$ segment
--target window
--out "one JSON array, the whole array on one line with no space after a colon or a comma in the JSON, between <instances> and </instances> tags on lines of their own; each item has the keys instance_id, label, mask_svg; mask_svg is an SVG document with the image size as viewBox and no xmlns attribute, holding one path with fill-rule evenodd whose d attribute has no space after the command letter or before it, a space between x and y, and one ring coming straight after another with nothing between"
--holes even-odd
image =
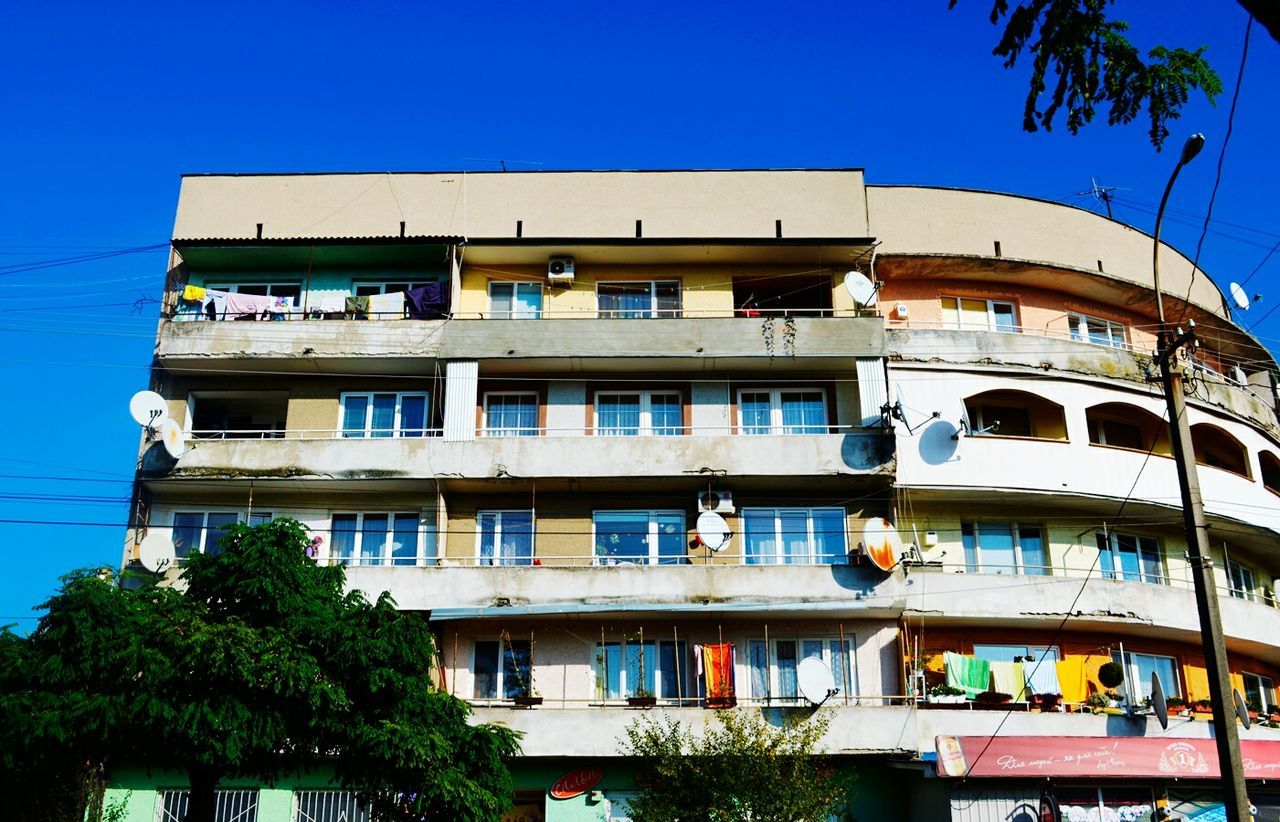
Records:
<instances>
[{"instance_id":1,"label":"window","mask_svg":"<svg viewBox=\"0 0 1280 822\"><path fill-rule=\"evenodd\" d=\"M1043 529L1039 526L1005 522L961 522L961 532L967 573L1049 575L1051 571L1046 551Z\"/></svg>"},{"instance_id":2,"label":"window","mask_svg":"<svg viewBox=\"0 0 1280 822\"><path fill-rule=\"evenodd\" d=\"M976 436L986 435L1012 437L1028 437L1040 439L1067 440L1067 432L1063 407L1045 398L1023 391L1002 389L984 392L965 398L964 403L971 435Z\"/></svg>"},{"instance_id":3,"label":"window","mask_svg":"<svg viewBox=\"0 0 1280 822\"><path fill-rule=\"evenodd\" d=\"M1280 458L1270 451L1261 451L1259 454L1262 482L1265 488L1275 494L1280 495Z\"/></svg>"},{"instance_id":4,"label":"window","mask_svg":"<svg viewBox=\"0 0 1280 822\"><path fill-rule=\"evenodd\" d=\"M1054 662L1059 660L1059 653L1056 647L1017 645L974 644L973 657L993 662L1039 661Z\"/></svg>"},{"instance_id":5,"label":"window","mask_svg":"<svg viewBox=\"0 0 1280 822\"><path fill-rule=\"evenodd\" d=\"M330 790L300 790L295 793L295 811L294 822L368 822L371 818L369 809L358 801L355 795L350 791Z\"/></svg>"},{"instance_id":6,"label":"window","mask_svg":"<svg viewBox=\"0 0 1280 822\"><path fill-rule=\"evenodd\" d=\"M172 533L176 556L181 559L195 552L201 552L216 555L222 552L219 542L223 535L222 528L247 520L243 512L178 512L174 514ZM270 522L273 518L272 513L255 513L248 517L248 525L258 525Z\"/></svg>"},{"instance_id":7,"label":"window","mask_svg":"<svg viewBox=\"0 0 1280 822\"><path fill-rule=\"evenodd\" d=\"M531 695L531 660L529 640L512 640L505 637L497 640L479 640L475 642L474 651L473 673L475 686L473 695L478 699L509 699Z\"/></svg>"},{"instance_id":8,"label":"window","mask_svg":"<svg viewBox=\"0 0 1280 822\"><path fill-rule=\"evenodd\" d=\"M793 702L803 699L798 687L797 672L799 661L809 657L816 657L825 663L832 672L835 688L839 691L839 700L846 701L858 691L853 636L846 636L843 643L838 637L786 638L770 639L767 644L762 638L748 641L748 661L750 669L751 696L757 700Z\"/></svg>"},{"instance_id":9,"label":"window","mask_svg":"<svg viewBox=\"0 0 1280 822\"><path fill-rule=\"evenodd\" d=\"M628 392L600 391L595 394L596 433L601 436L637 436L642 435L675 436L683 433L683 406L679 392L653 391Z\"/></svg>"},{"instance_id":10,"label":"window","mask_svg":"<svg viewBox=\"0 0 1280 822\"><path fill-rule=\"evenodd\" d=\"M531 392L489 392L484 395L484 410L483 429L485 436L535 436L539 435L538 416L538 394Z\"/></svg>"},{"instance_id":11,"label":"window","mask_svg":"<svg viewBox=\"0 0 1280 822\"><path fill-rule=\"evenodd\" d=\"M289 297L295 307L300 304L301 292L301 285L297 283L270 283L260 282L256 283L207 283L205 289L259 296Z\"/></svg>"},{"instance_id":12,"label":"window","mask_svg":"<svg viewBox=\"0 0 1280 822\"><path fill-rule=\"evenodd\" d=\"M341 397L342 410L341 415L342 437L349 438L423 437L428 433L427 423L428 393L344 393Z\"/></svg>"},{"instance_id":13,"label":"window","mask_svg":"<svg viewBox=\"0 0 1280 822\"><path fill-rule=\"evenodd\" d=\"M249 393L211 392L192 392L187 400L190 413L190 435L196 439L283 439L286 425L288 392L253 392Z\"/></svg>"},{"instance_id":14,"label":"window","mask_svg":"<svg viewBox=\"0 0 1280 822\"><path fill-rule=\"evenodd\" d=\"M489 282L490 317L496 319L536 319L541 316L543 295L541 283L523 282Z\"/></svg>"},{"instance_id":15,"label":"window","mask_svg":"<svg viewBox=\"0 0 1280 822\"><path fill-rule=\"evenodd\" d=\"M948 296L942 296L941 301L943 327L950 329L991 331L1011 333L1018 331L1015 308L1013 302Z\"/></svg>"},{"instance_id":16,"label":"window","mask_svg":"<svg viewBox=\"0 0 1280 822\"><path fill-rule=\"evenodd\" d=\"M676 281L632 281L628 282L597 282L597 308L600 318L631 318L680 317L680 283Z\"/></svg>"},{"instance_id":17,"label":"window","mask_svg":"<svg viewBox=\"0 0 1280 822\"><path fill-rule=\"evenodd\" d=\"M393 294L397 292L404 292L431 284L437 282L433 280L429 282L406 281L386 282L359 282L353 283L354 296L373 296L383 294Z\"/></svg>"},{"instance_id":18,"label":"window","mask_svg":"<svg viewBox=\"0 0 1280 822\"><path fill-rule=\"evenodd\" d=\"M848 562L848 552L846 547L845 508L744 508L742 518L746 564L841 564Z\"/></svg>"},{"instance_id":19,"label":"window","mask_svg":"<svg viewBox=\"0 0 1280 822\"><path fill-rule=\"evenodd\" d=\"M394 513L335 513L332 518L330 551L332 559L339 564L361 566L394 565L417 565L421 563L420 514L413 512Z\"/></svg>"},{"instance_id":20,"label":"window","mask_svg":"<svg viewBox=\"0 0 1280 822\"><path fill-rule=\"evenodd\" d=\"M1228 558L1226 564L1231 596L1236 598L1254 601L1256 596L1255 577L1253 570L1248 566Z\"/></svg>"},{"instance_id":21,"label":"window","mask_svg":"<svg viewBox=\"0 0 1280 822\"><path fill-rule=\"evenodd\" d=\"M684 699L697 696L696 688L691 687L694 666L686 642L644 640L637 641L597 643L595 661L596 688L597 698L601 701L648 695L675 704Z\"/></svg>"},{"instance_id":22,"label":"window","mask_svg":"<svg viewBox=\"0 0 1280 822\"><path fill-rule=\"evenodd\" d=\"M1101 556L1103 578L1145 582L1152 584L1169 584L1164 573L1159 542L1154 538L1114 532L1097 534L1096 540Z\"/></svg>"},{"instance_id":23,"label":"window","mask_svg":"<svg viewBox=\"0 0 1280 822\"><path fill-rule=\"evenodd\" d=\"M1085 409L1090 444L1144 451L1150 450L1154 453L1168 455L1171 451L1167 430L1162 418L1142 408L1124 403L1103 403Z\"/></svg>"},{"instance_id":24,"label":"window","mask_svg":"<svg viewBox=\"0 0 1280 822\"><path fill-rule=\"evenodd\" d=\"M530 510L477 511L478 541L477 554L480 565L532 565L534 553L534 513Z\"/></svg>"},{"instance_id":25,"label":"window","mask_svg":"<svg viewBox=\"0 0 1280 822\"><path fill-rule=\"evenodd\" d=\"M1216 426L1206 423L1198 423L1191 426L1191 433L1196 462L1234 473L1246 478L1250 477L1246 447L1231 434Z\"/></svg>"},{"instance_id":26,"label":"window","mask_svg":"<svg viewBox=\"0 0 1280 822\"><path fill-rule=\"evenodd\" d=\"M216 790L214 822L255 822L258 818L258 791L254 789L242 790ZM187 818L190 795L189 790L166 790L159 792L157 822L182 822Z\"/></svg>"},{"instance_id":27,"label":"window","mask_svg":"<svg viewBox=\"0 0 1280 822\"><path fill-rule=\"evenodd\" d=\"M1126 328L1123 324L1116 322L1082 314L1069 314L1069 321L1071 339L1095 344L1119 348L1127 348Z\"/></svg>"},{"instance_id":28,"label":"window","mask_svg":"<svg viewBox=\"0 0 1280 822\"><path fill-rule=\"evenodd\" d=\"M1273 712L1277 707L1277 702L1274 682L1271 678L1246 672L1242 672L1244 682L1246 701L1247 705L1256 705L1255 710L1264 713Z\"/></svg>"},{"instance_id":29,"label":"window","mask_svg":"<svg viewBox=\"0 0 1280 822\"><path fill-rule=\"evenodd\" d=\"M1151 789L1143 787L1103 787L1057 786L1056 791L1062 820L1124 820L1128 822L1155 822L1157 815Z\"/></svg>"},{"instance_id":30,"label":"window","mask_svg":"<svg viewBox=\"0 0 1280 822\"><path fill-rule=\"evenodd\" d=\"M1133 699L1139 703L1151 696L1151 678L1153 672L1158 675L1163 690L1166 696L1181 696L1182 692L1177 674L1178 666L1176 659L1172 657L1126 652L1124 658L1125 679L1129 683ZM1121 663L1120 652L1112 651L1112 661Z\"/></svg>"},{"instance_id":31,"label":"window","mask_svg":"<svg viewBox=\"0 0 1280 822\"><path fill-rule=\"evenodd\" d=\"M823 389L812 388L808 389L743 389L738 392L739 425L742 433L750 435L783 434L825 434L829 432L828 426L826 394Z\"/></svg>"},{"instance_id":32,"label":"window","mask_svg":"<svg viewBox=\"0 0 1280 822\"><path fill-rule=\"evenodd\" d=\"M679 511L596 511L593 515L595 563L599 565L638 564L682 564L686 562L687 542L684 513Z\"/></svg>"}]
</instances>

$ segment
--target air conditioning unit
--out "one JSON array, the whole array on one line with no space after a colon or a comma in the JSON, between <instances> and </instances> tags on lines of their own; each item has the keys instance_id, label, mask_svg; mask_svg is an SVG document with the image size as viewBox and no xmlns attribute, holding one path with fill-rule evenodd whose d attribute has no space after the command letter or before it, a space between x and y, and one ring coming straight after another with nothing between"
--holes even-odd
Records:
<instances>
[{"instance_id":1,"label":"air conditioning unit","mask_svg":"<svg viewBox=\"0 0 1280 822\"><path fill-rule=\"evenodd\" d=\"M731 514L736 512L731 491L718 490L720 491L698 492L698 502L699 510L714 512L720 514Z\"/></svg>"},{"instance_id":2,"label":"air conditioning unit","mask_svg":"<svg viewBox=\"0 0 1280 822\"><path fill-rule=\"evenodd\" d=\"M573 284L575 272L574 258L569 256L555 256L549 258L547 270L548 281L552 284L569 285Z\"/></svg>"}]
</instances>

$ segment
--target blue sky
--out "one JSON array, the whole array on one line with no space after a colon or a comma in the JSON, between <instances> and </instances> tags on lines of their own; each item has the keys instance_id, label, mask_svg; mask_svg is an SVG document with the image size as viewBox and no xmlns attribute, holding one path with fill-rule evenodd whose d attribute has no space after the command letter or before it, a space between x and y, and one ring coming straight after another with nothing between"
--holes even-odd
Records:
<instances>
[{"instance_id":1,"label":"blue sky","mask_svg":"<svg viewBox=\"0 0 1280 822\"><path fill-rule=\"evenodd\" d=\"M0 359L9 389L0 411L0 519L106 525L0 524L0 549L11 557L0 580L0 621L31 627L32 609L70 568L119 561L138 431L126 412L129 395L144 386L157 322L154 303L135 313L134 300L159 296L165 255L155 251L15 274L9 266L159 243L169 237L179 180L183 172L487 169L486 157L540 163L518 169L864 166L868 181L990 188L1089 206L1090 179L1120 188L1116 216L1147 230L1180 143L1193 130L1207 134L1205 153L1181 177L1165 229L1171 242L1193 254L1208 201L1240 59L1246 16L1231 0L1119 1L1114 8L1140 45L1206 45L1227 89L1215 107L1193 99L1163 155L1147 143L1145 125L1027 134L1020 130L1026 68L1006 71L990 53L998 32L987 22L988 0L965 0L948 13L945 1L893 3L331 3L4 4L0 11L0 168ZM1280 125L1280 47L1256 26L1202 265L1220 283L1250 275L1280 238L1276 136ZM1247 285L1265 296L1254 318L1280 303L1280 252ZM1279 310L1254 329L1272 347L1280 335Z\"/></svg>"}]
</instances>

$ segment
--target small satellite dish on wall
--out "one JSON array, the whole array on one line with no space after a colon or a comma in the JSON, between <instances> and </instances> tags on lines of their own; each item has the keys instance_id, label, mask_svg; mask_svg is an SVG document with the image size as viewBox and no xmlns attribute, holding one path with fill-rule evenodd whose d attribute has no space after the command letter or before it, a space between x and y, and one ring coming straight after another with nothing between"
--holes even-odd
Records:
<instances>
[{"instance_id":1,"label":"small satellite dish on wall","mask_svg":"<svg viewBox=\"0 0 1280 822\"><path fill-rule=\"evenodd\" d=\"M176 561L175 549L172 540L164 534L153 531L147 534L138 547L138 557L139 561L145 569L154 573L160 573L173 566Z\"/></svg>"},{"instance_id":2,"label":"small satellite dish on wall","mask_svg":"<svg viewBox=\"0 0 1280 822\"><path fill-rule=\"evenodd\" d=\"M1165 694L1157 673L1152 670L1151 679L1151 687L1150 704L1162 728L1167 730L1168 726L1168 708Z\"/></svg>"},{"instance_id":3,"label":"small satellite dish on wall","mask_svg":"<svg viewBox=\"0 0 1280 822\"><path fill-rule=\"evenodd\" d=\"M697 533L700 541L712 551L719 551L727 547L732 535L727 523L721 515L713 511L704 511L699 514L696 525Z\"/></svg>"},{"instance_id":4,"label":"small satellite dish on wall","mask_svg":"<svg viewBox=\"0 0 1280 822\"><path fill-rule=\"evenodd\" d=\"M859 307L866 307L875 301L877 290L877 286L859 271L853 270L846 273L844 277L844 286L851 297Z\"/></svg>"},{"instance_id":5,"label":"small satellite dish on wall","mask_svg":"<svg viewBox=\"0 0 1280 822\"><path fill-rule=\"evenodd\" d=\"M861 547L869 559L882 571L890 572L898 562L904 550L901 538L893 524L882 518L875 517L867 520L864 529Z\"/></svg>"},{"instance_id":6,"label":"small satellite dish on wall","mask_svg":"<svg viewBox=\"0 0 1280 822\"><path fill-rule=\"evenodd\" d=\"M1245 700L1238 689L1232 690L1236 715L1240 720L1245 730L1249 729L1252 723Z\"/></svg>"},{"instance_id":7,"label":"small satellite dish on wall","mask_svg":"<svg viewBox=\"0 0 1280 822\"><path fill-rule=\"evenodd\" d=\"M1243 310L1247 310L1251 306L1251 301L1242 286L1232 281L1229 285L1230 296L1236 307Z\"/></svg>"},{"instance_id":8,"label":"small satellite dish on wall","mask_svg":"<svg viewBox=\"0 0 1280 822\"><path fill-rule=\"evenodd\" d=\"M181 427L175 420L169 419L161 427L161 439L165 450L174 459L180 458L186 451L186 434Z\"/></svg>"},{"instance_id":9,"label":"small satellite dish on wall","mask_svg":"<svg viewBox=\"0 0 1280 822\"><path fill-rule=\"evenodd\" d=\"M153 391L143 390L134 394L129 403L130 414L137 423L149 429L155 429L164 423L168 418L167 405L162 396Z\"/></svg>"},{"instance_id":10,"label":"small satellite dish on wall","mask_svg":"<svg viewBox=\"0 0 1280 822\"><path fill-rule=\"evenodd\" d=\"M798 690L805 699L815 706L819 706L838 692L835 686L834 677L831 670L823 660L816 656L807 656L798 663L796 673Z\"/></svg>"}]
</instances>

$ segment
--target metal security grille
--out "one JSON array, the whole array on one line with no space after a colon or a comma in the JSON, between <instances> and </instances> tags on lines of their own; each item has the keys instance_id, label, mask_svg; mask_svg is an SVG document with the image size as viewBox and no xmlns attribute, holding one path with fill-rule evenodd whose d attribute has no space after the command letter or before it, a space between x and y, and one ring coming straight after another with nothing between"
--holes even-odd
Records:
<instances>
[{"instance_id":1,"label":"metal security grille","mask_svg":"<svg viewBox=\"0 0 1280 822\"><path fill-rule=\"evenodd\" d=\"M258 814L258 790L218 790L216 794L215 822L257 822ZM188 790L167 790L161 792L157 810L157 822L183 822L187 815L190 795Z\"/></svg>"},{"instance_id":2,"label":"metal security grille","mask_svg":"<svg viewBox=\"0 0 1280 822\"><path fill-rule=\"evenodd\" d=\"M359 803L352 793L345 791L323 790L296 791L296 811L294 822L370 822L369 810Z\"/></svg>"}]
</instances>

